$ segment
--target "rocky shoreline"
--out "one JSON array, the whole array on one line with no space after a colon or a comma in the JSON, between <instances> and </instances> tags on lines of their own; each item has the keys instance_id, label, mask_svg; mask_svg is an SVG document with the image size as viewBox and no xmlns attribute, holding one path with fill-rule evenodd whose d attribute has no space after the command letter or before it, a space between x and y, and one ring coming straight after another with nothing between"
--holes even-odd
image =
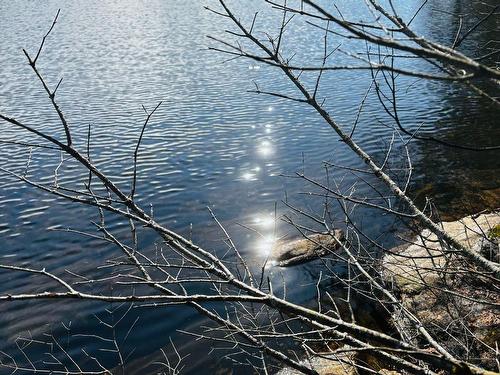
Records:
<instances>
[{"instance_id":1,"label":"rocky shoreline","mask_svg":"<svg viewBox=\"0 0 500 375\"><path fill-rule=\"evenodd\" d=\"M386 283L391 284L399 294L403 307L414 313L425 327L438 327L443 332L453 326L451 316L460 316L464 319L459 323L468 331L467 335L475 338L467 350L475 354L478 364L490 368L495 367L495 359L492 352L484 350L476 344L481 343L492 348L496 348L500 340L500 314L496 306L480 302L487 300L491 303L500 304L500 294L496 294L478 279L465 271L461 273L461 264L443 252L441 245L436 236L425 229L411 243L401 246L384 255L381 261L381 267ZM499 248L500 212L468 216L454 222L442 222L443 229L460 243L475 250L492 261L499 262L500 255ZM392 322L400 332L411 333L411 328L398 311L393 311ZM442 344L454 352L463 352L465 349L458 348L452 333L448 337L440 336Z\"/></svg>"},{"instance_id":2,"label":"rocky shoreline","mask_svg":"<svg viewBox=\"0 0 500 375\"><path fill-rule=\"evenodd\" d=\"M487 285L479 285L481 282L467 272L461 272L459 261L443 249L437 237L428 230L423 230L417 237L408 239L405 244L392 249L385 253L380 260L380 268L383 281L397 294L402 303L402 308L412 311L425 327L437 327L436 331L442 343L452 352L461 353L467 349L467 355L474 355L475 362L487 368L496 368L496 359L493 351L482 350L477 343L497 349L500 341L500 315L497 307L500 302L500 294L493 298ZM440 223L444 230L463 245L474 249L493 261L500 262L499 240L500 236L500 211L468 216L456 221ZM345 358L323 356L314 358L309 363L320 375L359 374L347 354ZM410 341L416 336L411 324L404 319L400 310L395 309L390 316L390 324L406 339ZM462 325L468 336L475 337L469 348L461 348L455 341L454 334L445 335L457 325ZM280 375L299 374L294 370L286 368L280 371ZM457 322L449 321L452 315L463 316L463 321ZM398 374L397 371L378 369L379 374ZM481 303L487 299L494 304ZM450 266L453 272L449 274Z\"/></svg>"}]
</instances>

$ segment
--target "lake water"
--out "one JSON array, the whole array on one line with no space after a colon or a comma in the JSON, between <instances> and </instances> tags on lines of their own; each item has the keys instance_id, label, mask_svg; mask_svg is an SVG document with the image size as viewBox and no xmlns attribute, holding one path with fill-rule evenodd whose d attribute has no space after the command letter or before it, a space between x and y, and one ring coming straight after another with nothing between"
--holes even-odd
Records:
<instances>
[{"instance_id":1,"label":"lake water","mask_svg":"<svg viewBox=\"0 0 500 375\"><path fill-rule=\"evenodd\" d=\"M152 108L162 99L163 103L146 130L139 157L138 200L146 209L151 205L159 222L218 252L225 250L222 238L206 207L214 211L253 266L262 262L262 238L239 223L266 235L294 235L294 230L273 216L291 213L281 202L285 197L294 204L313 211L322 209L322 199L301 194L313 190L303 180L284 177L300 171L324 181L324 161L357 168L364 167L312 110L302 105L246 92L253 89L253 79L266 89L294 94L290 84L277 71L240 59L222 64L226 57L209 50L207 35L220 36L232 25L204 9L203 5L218 6L215 0L98 1L0 1L0 110L52 135L64 136L49 102L25 60L22 47L33 53L59 7L61 16L38 63L51 86L64 76L57 98L69 121L77 147L84 148L89 123L92 130L93 161L123 187L130 186L132 153L145 117L141 105ZM57 274L69 276L66 270L99 278L107 270L97 268L117 255L116 250L98 241L53 229L93 230L90 221L97 219L95 210L66 203L22 185L3 173L0 178L0 263L45 267ZM420 203L425 195L431 195L443 216L454 217L498 204L500 159L496 152L472 152L416 141L410 147L414 170L412 193ZM399 103L402 117L408 126L447 141L466 145L490 146L499 140L498 109L459 86L401 78ZM18 357L15 340L20 336L46 340L48 332L65 344L69 353L85 363L81 348L101 357L106 366L116 366L117 354L99 351L103 343L87 334L114 335L95 318L110 319L105 310L116 307L78 301L0 303L0 349ZM175 329L196 330L203 321L192 311L178 306L174 308L131 310L116 329L120 338L134 326L122 349L129 364L128 373L145 373L141 367L162 357L159 349L168 345L170 336L182 354L192 352L187 369L194 373L213 373L215 368L229 366L214 355L208 358L207 343L195 342ZM368 73L340 72L326 76L320 94L326 96L337 121L348 126L354 121L357 107L370 83ZM415 29L445 44L451 44L456 28L452 15L438 12L437 8L466 13L468 5L451 1L431 1L414 22ZM382 122L387 121L374 95L368 97L355 138L377 159L383 158L391 132ZM290 31L287 47L302 46L297 58L316 60L322 51L321 34L298 22ZM34 148L28 175L45 183L52 183L60 157L54 150ZM46 289L45 279L0 270L0 294ZM287 283L305 286L289 296L295 301L308 301L315 292L306 286L317 278L317 263L285 271ZM357 224L370 235L379 237L395 225L393 218L380 216L374 211L358 208L353 217ZM28 149L4 143L0 145L0 166L15 171L25 171ZM484 27L463 46L465 50L474 51L491 39L498 39L498 32L486 32ZM260 1L233 1L235 11L250 21L254 11L264 7ZM34 142L33 138L3 123L0 141ZM59 183L73 183L82 173L67 160L59 170ZM276 31L279 14L265 11L257 26ZM338 4L346 15L360 13L364 2L343 1ZM107 224L120 235L127 236L127 224L111 216ZM150 233L141 231L140 248L153 249L156 238ZM408 14L419 7L420 1L407 1L402 12ZM43 346L31 345L31 356L42 360ZM350 187L355 177L345 174L343 184ZM498 19L493 19L488 27L498 31ZM340 225L343 216L334 210L335 219ZM360 185L357 193L362 196L368 187ZM115 320L126 307L117 307Z\"/></svg>"}]
</instances>

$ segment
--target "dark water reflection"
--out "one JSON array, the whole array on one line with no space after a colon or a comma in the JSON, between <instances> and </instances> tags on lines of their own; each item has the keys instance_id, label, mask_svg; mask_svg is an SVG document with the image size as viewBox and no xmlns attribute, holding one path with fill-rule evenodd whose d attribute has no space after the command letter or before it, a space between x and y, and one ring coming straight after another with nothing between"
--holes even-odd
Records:
<instances>
[{"instance_id":1,"label":"dark water reflection","mask_svg":"<svg viewBox=\"0 0 500 375\"><path fill-rule=\"evenodd\" d=\"M58 92L60 104L70 120L76 144L84 147L88 123L92 124L94 161L123 187L130 186L132 151L144 119L141 104L151 108L160 100L165 101L147 130L141 150L138 198L145 208L152 204L158 221L212 249L225 249L219 232L205 207L210 206L228 228L248 259L258 265L275 232L274 205L282 200L285 192L295 203L314 210L321 207L322 201L297 194L310 189L302 181L279 176L305 169L310 176L323 178L323 160L354 167L363 167L311 110L286 102L246 93L254 79L278 91L293 92L285 80L272 70L240 60L221 65L223 57L207 50L206 34L219 35L229 25L205 10L199 1L49 1L43 4L27 1L1 2L0 77L0 109L50 133L62 135L54 115L24 59L21 48L35 49L58 7L62 8L61 18L40 61L40 68L52 83L64 75L64 82ZM95 211L57 201L51 197L19 184L3 174L0 181L0 262L44 267L62 275L66 270L97 277L105 271L95 268L116 255L115 250L97 241L52 229L71 227L83 230L91 228L89 221L97 219ZM496 153L480 153L444 148L436 144L415 142L411 149L415 172L412 189L418 199L428 194L435 196L435 203L445 215L456 216L498 203L500 161ZM456 143L492 145L498 140L498 110L459 87L402 79L400 103L403 117L411 130L423 125L422 131ZM141 316L124 348L137 369L156 357L172 336L180 351L196 353L188 363L192 371L211 373L218 363L207 365L205 345L195 343L174 329L196 329L201 321L192 311L181 307L130 312L118 330L123 337L137 316ZM0 304L0 350L12 351L15 337L28 331L36 337L51 331L62 340L69 334L59 322L63 321L72 333L90 333L100 327L94 313L104 319L103 305L77 302ZM339 122L349 124L354 120L356 108L369 84L368 75L340 72L328 78L323 87ZM375 97L369 97L358 130L358 141L378 158L383 156L388 129L375 120L384 120ZM415 27L439 41L448 44L454 35L453 19L433 10L444 2L436 2L415 19ZM50 183L61 157L50 150L34 149L30 175ZM41 290L48 288L37 277L0 272L0 291ZM394 223L390 219L368 210L358 210L354 220L371 235L378 236ZM0 166L23 171L28 153L24 149L0 143ZM312 46L301 51L310 57L322 52L317 47L318 33L303 31L301 25L290 37L290 45ZM287 271L286 278L291 285L309 285L317 276L317 264ZM84 336L71 339L71 353L81 357L80 346L94 352L101 343ZM60 169L61 181L71 184L82 172L68 161ZM3 124L1 140L33 141L28 136ZM463 48L469 51L495 37L480 30ZM233 2L240 13L250 18L261 2ZM146 231L140 237L140 248L152 248L156 238ZM123 221L110 217L108 225L126 237ZM307 302L315 292L302 291L290 298ZM264 240L235 223L253 227L264 234ZM358 12L358 6L344 1L345 14ZM277 221L278 235L290 233L292 229ZM420 4L411 0L402 11L408 14ZM276 19L263 17L260 26L275 25ZM116 358L110 353L104 361L115 364ZM457 1L448 1L455 7L467 7ZM278 203L278 215L288 211ZM352 177L345 178L346 187L353 182Z\"/></svg>"}]
</instances>

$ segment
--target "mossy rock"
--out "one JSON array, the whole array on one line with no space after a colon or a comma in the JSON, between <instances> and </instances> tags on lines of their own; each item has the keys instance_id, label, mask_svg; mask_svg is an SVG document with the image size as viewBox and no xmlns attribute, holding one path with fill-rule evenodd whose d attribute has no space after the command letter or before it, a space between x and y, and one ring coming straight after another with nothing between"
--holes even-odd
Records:
<instances>
[{"instance_id":1,"label":"mossy rock","mask_svg":"<svg viewBox=\"0 0 500 375\"><path fill-rule=\"evenodd\" d=\"M423 291L427 288L420 278L413 277L409 277L406 275L398 275L396 274L392 276L392 280L395 285L399 291L409 296L417 294Z\"/></svg>"},{"instance_id":2,"label":"mossy rock","mask_svg":"<svg viewBox=\"0 0 500 375\"><path fill-rule=\"evenodd\" d=\"M492 239L496 239L500 238L500 224L496 224L488 233L488 238L494 240Z\"/></svg>"}]
</instances>

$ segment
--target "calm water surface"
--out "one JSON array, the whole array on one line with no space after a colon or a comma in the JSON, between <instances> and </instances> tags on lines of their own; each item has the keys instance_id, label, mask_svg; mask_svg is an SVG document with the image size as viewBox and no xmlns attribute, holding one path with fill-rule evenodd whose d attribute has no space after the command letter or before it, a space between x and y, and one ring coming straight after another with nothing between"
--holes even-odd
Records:
<instances>
[{"instance_id":1,"label":"calm water surface","mask_svg":"<svg viewBox=\"0 0 500 375\"><path fill-rule=\"evenodd\" d=\"M34 51L59 7L62 13L38 65L52 85L63 75L64 81L58 92L59 102L70 122L76 145L85 146L87 127L91 124L93 161L123 187L130 186L132 153L145 117L140 105L152 108L162 99L164 103L147 128L139 159L138 199L145 208L152 206L157 220L215 251L225 251L221 236L206 207L211 207L231 233L250 263L258 266L268 243L238 223L255 229L265 236L293 234L292 230L274 217L276 203L278 216L289 212L281 202L285 195L298 206L319 210L323 201L299 194L312 190L302 181L281 176L303 170L313 177L324 179L323 160L353 167L363 166L309 108L249 93L254 79L271 90L294 93L290 85L275 71L241 60L221 64L225 57L207 50L207 35L218 36L231 25L203 9L203 5L217 6L215 1L104 1L0 1L0 110L52 135L63 135L47 99L24 58L21 48ZM55 230L69 227L81 230L93 230L89 221L98 219L94 210L62 202L20 184L3 173L0 178L0 262L46 268L65 276L67 270L96 278L106 272L96 267L118 255L114 249L95 240ZM413 194L420 200L427 194L434 195L436 204L444 215L457 216L498 202L500 160L496 154L460 151L417 141L410 147L414 164ZM400 112L410 129L417 128L451 142L489 146L499 139L498 111L460 87L401 78ZM69 353L85 361L80 348L96 354L103 343L82 334L109 334L96 317L109 319L104 310L117 307L70 301L66 302L0 303L0 349L14 354L17 336L43 338L48 332L67 344ZM195 343L175 329L196 330L202 321L190 310L181 307L129 312L117 329L121 338L133 325L133 330L123 348L132 372L161 357L159 349L168 345L170 336L183 353L193 352L187 368L195 373L212 373L215 368L229 365L207 356L207 344ZM370 82L363 73L340 72L325 78L323 89L339 122L349 125ZM357 140L377 158L382 158L390 131L380 123L385 119L374 97L369 97L358 128ZM434 1L414 20L417 30L450 45L456 29L451 16L434 11L444 3ZM51 149L33 149L29 175L50 184L61 157ZM290 34L289 45L305 45L298 57L313 59L321 54L320 35L298 22ZM0 271L0 293L48 288L40 278ZM25 169L28 152L25 148L0 143L0 166L19 172ZM360 208L354 218L359 226L375 237L382 234L393 220ZM313 264L286 271L286 282L306 286L317 277L318 267ZM67 160L59 170L59 183L72 183L82 172ZM234 1L235 9L248 19L262 6L261 2ZM0 140L34 141L30 137L3 123ZM495 36L481 30L464 48L472 50ZM345 14L360 12L363 2L340 2ZM276 27L279 17L263 15L259 25L263 29ZM126 228L120 220L110 217L108 225L126 238ZM153 249L155 237L141 232L140 248ZM100 353L107 366L116 365L116 354ZM312 295L302 290L289 298L307 302ZM420 1L408 1L402 12L408 14L419 6ZM447 7L463 12L459 1L447 1ZM345 187L354 181L352 176L345 176ZM42 349L37 348L32 355L41 357ZM497 19L490 28L498 31ZM116 317L123 313L124 307L115 312ZM340 223L343 215L334 211Z\"/></svg>"}]
</instances>

